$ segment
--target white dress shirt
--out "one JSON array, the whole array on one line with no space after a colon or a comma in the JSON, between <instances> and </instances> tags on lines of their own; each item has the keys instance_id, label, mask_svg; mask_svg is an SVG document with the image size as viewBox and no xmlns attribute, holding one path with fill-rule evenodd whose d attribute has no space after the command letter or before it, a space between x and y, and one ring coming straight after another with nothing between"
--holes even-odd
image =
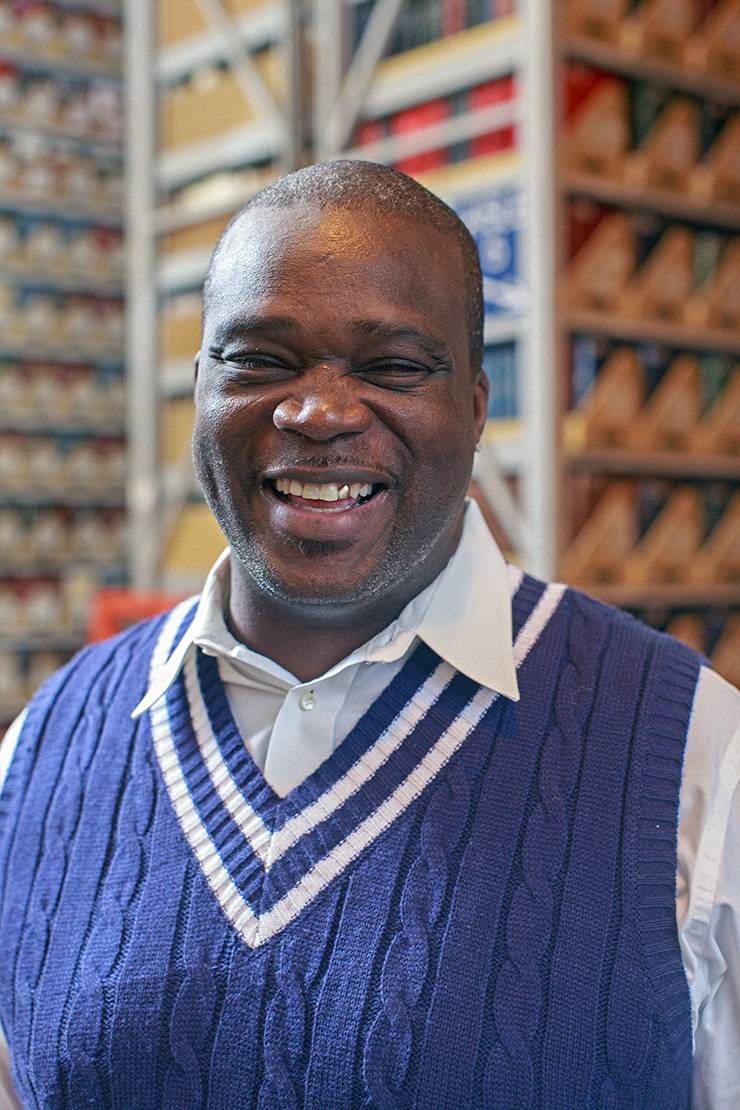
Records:
<instances>
[{"instance_id":1,"label":"white dress shirt","mask_svg":"<svg viewBox=\"0 0 740 1110\"><path fill-rule=\"evenodd\" d=\"M284 796L327 758L401 667L420 639L453 666L478 682L516 701L519 697L512 649L510 573L474 502L467 505L464 530L458 549L438 578L409 604L392 624L319 677L303 683L272 660L238 642L227 629L223 614L228 600L229 559L226 551L210 571L191 627L134 712L145 712L175 680L187 654L198 647L216 657L231 709L249 752L274 790ZM678 839L677 913L680 944L691 995L694 1053L693 1110L738 1110L740 1106L740 724L740 694L708 668L701 669L688 735L680 799ZM0 1110L18 1108L7 1071L7 1052L0 1036ZM0 747L0 788L22 725L22 714Z\"/></svg>"}]
</instances>

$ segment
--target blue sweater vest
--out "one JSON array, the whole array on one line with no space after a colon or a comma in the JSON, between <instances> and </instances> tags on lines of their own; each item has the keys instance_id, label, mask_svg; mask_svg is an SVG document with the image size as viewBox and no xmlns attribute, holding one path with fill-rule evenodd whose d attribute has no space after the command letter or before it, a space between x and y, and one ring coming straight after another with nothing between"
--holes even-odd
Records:
<instances>
[{"instance_id":1,"label":"blue sweater vest","mask_svg":"<svg viewBox=\"0 0 740 1110\"><path fill-rule=\"evenodd\" d=\"M691 1044L689 1000L675 926L676 819L683 751L700 661L688 649L581 595L525 577L513 598L514 629L521 698L518 706L474 684L422 644L336 752L284 800L273 793L246 752L235 727L214 660L192 649L180 677L147 717L133 723L129 713L193 616L188 605L79 654L33 700L0 805L0 1018L10 1045L15 1082L26 1106L50 1108L117 1107L123 1110L423 1108L427 1110L633 1108L676 1108L688 1106Z\"/></svg>"}]
</instances>

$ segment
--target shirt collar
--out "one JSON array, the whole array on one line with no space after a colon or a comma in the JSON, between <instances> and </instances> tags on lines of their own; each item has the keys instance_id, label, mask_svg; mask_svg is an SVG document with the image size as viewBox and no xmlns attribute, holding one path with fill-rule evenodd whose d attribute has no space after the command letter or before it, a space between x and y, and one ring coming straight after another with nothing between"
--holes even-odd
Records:
<instances>
[{"instance_id":1,"label":"shirt collar","mask_svg":"<svg viewBox=\"0 0 740 1110\"><path fill-rule=\"evenodd\" d=\"M507 565L474 500L467 504L461 541L446 567L428 587L414 598L391 624L320 677L325 678L357 662L389 662L401 658L417 636L449 664L473 680L517 702L519 695L512 646L511 585ZM296 678L274 661L238 642L229 630L223 616L225 597L228 591L229 549L225 550L213 566L206 579L194 618L172 655L155 676L132 716L139 716L164 695L178 674L191 647L197 645L214 655L230 659L236 665L245 664L288 688L298 683ZM481 651L481 644L487 644L487 651Z\"/></svg>"}]
</instances>

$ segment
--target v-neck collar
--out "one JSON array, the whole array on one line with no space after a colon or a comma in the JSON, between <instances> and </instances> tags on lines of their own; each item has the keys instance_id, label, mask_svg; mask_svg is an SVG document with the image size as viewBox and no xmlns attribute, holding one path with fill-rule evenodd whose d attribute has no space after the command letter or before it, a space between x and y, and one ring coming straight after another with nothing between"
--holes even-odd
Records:
<instances>
[{"instance_id":1,"label":"v-neck collar","mask_svg":"<svg viewBox=\"0 0 740 1110\"><path fill-rule=\"evenodd\" d=\"M224 912L250 948L261 945L278 933L419 797L485 718L492 724L507 700L458 672L422 643L349 735L314 773L282 799L274 793L245 748L232 717L215 660L199 652L189 652L179 678L149 712L157 759L180 826ZM520 666L558 606L564 587L540 585L526 578L514 598L515 655ZM152 658L152 668L162 665L174 650L193 610L175 610L164 628Z\"/></svg>"}]
</instances>

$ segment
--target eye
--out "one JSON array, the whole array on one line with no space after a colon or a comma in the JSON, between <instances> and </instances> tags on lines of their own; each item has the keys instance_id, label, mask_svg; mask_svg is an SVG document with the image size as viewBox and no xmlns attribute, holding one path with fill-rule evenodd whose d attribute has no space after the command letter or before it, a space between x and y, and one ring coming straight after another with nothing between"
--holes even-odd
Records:
<instances>
[{"instance_id":1,"label":"eye","mask_svg":"<svg viewBox=\"0 0 740 1110\"><path fill-rule=\"evenodd\" d=\"M434 370L420 364L399 360L388 360L380 362L373 363L356 371L356 376L380 387L401 389L408 388L421 384L433 374Z\"/></svg>"},{"instance_id":2,"label":"eye","mask_svg":"<svg viewBox=\"0 0 740 1110\"><path fill-rule=\"evenodd\" d=\"M267 382L285 379L292 376L292 371L285 363L273 356L255 352L225 352L212 350L208 353L216 361L236 371L238 377L257 382Z\"/></svg>"}]
</instances>

